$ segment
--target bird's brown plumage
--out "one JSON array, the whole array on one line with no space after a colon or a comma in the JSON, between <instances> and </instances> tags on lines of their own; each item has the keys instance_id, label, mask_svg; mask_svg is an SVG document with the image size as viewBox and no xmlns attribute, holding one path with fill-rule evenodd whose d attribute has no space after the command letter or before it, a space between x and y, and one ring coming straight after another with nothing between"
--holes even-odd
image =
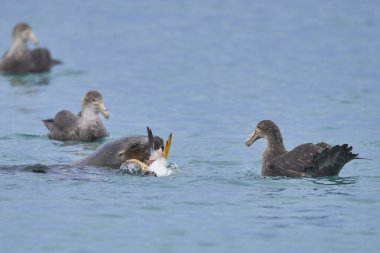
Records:
<instances>
[{"instance_id":1,"label":"bird's brown plumage","mask_svg":"<svg viewBox=\"0 0 380 253\"><path fill-rule=\"evenodd\" d=\"M77 115L67 110L63 110L57 113L54 118L42 120L49 131L48 137L51 139L64 141L68 140L79 141L93 141L103 137L108 136L108 132L104 126L98 114L101 113L107 118L110 116L104 104L102 96L99 91L93 90L86 93L82 100L82 111Z\"/></svg>"},{"instance_id":2,"label":"bird's brown plumage","mask_svg":"<svg viewBox=\"0 0 380 253\"><path fill-rule=\"evenodd\" d=\"M32 30L30 26L26 23L19 23L14 27L12 35L13 38L11 48L5 53L3 58L0 61L0 71L10 74L28 73L35 72L42 72L49 71L53 65L62 63L58 60L52 59L49 50L45 48L28 49L27 45L28 41L32 41L33 43L37 45L37 39Z\"/></svg>"},{"instance_id":3,"label":"bird's brown plumage","mask_svg":"<svg viewBox=\"0 0 380 253\"><path fill-rule=\"evenodd\" d=\"M266 145L263 156L262 166L262 170L261 174L264 176L279 176L298 177L311 176L315 177L324 176L331 176L338 175L343 166L348 162L358 157L358 155L351 152L352 148L345 144L331 147L330 145L323 142L316 144L310 143L306 143L298 146L291 151L287 151L284 146L280 130L275 123L269 120L263 120L257 124L257 126L253 133L247 138L246 145L249 146L258 139L263 137L266 141Z\"/></svg>"}]
</instances>

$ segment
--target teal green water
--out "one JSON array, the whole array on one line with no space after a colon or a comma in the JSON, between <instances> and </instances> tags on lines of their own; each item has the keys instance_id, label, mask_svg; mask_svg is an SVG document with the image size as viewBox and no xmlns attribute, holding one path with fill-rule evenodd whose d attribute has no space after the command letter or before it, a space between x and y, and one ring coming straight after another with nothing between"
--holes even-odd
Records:
<instances>
[{"instance_id":1,"label":"teal green water","mask_svg":"<svg viewBox=\"0 0 380 253\"><path fill-rule=\"evenodd\" d=\"M377 252L380 224L378 216L380 209L379 171L380 125L380 3L373 1L276 1L98 1L70 3L61 0L45 1L14 1L2 0L0 11L0 52L9 48L11 29L19 20L30 23L42 46L50 48L52 55L65 63L44 75L0 76L0 252L279 252ZM260 171L263 142L259 141L251 148L245 148L244 140L261 119L272 119L280 126L288 150L301 143L325 141L332 144L350 143L361 156L371 159L352 161L344 167L339 177L315 179L260 178ZM174 177L157 178L122 175L110 170L63 166L86 156L103 142L128 135L145 134L146 125L163 138L173 131L173 142L169 161L177 163L181 172ZM79 111L81 98L88 89L99 89L111 114L110 119L104 122L111 136L96 143L61 142L49 140L41 120L52 116L61 109ZM47 174L32 173L24 166L38 163L46 165L51 169Z\"/></svg>"}]
</instances>

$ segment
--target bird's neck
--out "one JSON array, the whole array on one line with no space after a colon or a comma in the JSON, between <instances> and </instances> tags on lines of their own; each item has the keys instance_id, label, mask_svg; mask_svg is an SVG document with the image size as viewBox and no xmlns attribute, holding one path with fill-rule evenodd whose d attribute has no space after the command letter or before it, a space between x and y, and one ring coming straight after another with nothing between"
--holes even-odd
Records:
<instances>
[{"instance_id":1,"label":"bird's neck","mask_svg":"<svg viewBox=\"0 0 380 253\"><path fill-rule=\"evenodd\" d=\"M21 39L17 38L13 39L12 45L10 49L6 55L5 58L13 57L15 58L23 56L28 51L27 47L27 43Z\"/></svg>"},{"instance_id":2,"label":"bird's neck","mask_svg":"<svg viewBox=\"0 0 380 253\"><path fill-rule=\"evenodd\" d=\"M266 140L266 144L263 155L262 168L264 170L269 162L274 159L279 157L287 152L284 146L281 134L277 132L277 134L271 136L267 136Z\"/></svg>"},{"instance_id":3,"label":"bird's neck","mask_svg":"<svg viewBox=\"0 0 380 253\"><path fill-rule=\"evenodd\" d=\"M80 119L82 123L89 122L98 121L99 119L98 113L93 110L92 108L88 107L84 107L81 113L81 115Z\"/></svg>"}]
</instances>

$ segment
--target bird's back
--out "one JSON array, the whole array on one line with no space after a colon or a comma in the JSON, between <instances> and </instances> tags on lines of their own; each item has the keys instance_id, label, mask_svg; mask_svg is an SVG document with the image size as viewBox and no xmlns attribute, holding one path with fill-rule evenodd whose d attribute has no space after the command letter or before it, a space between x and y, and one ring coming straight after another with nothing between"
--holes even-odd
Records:
<instances>
[{"instance_id":1,"label":"bird's back","mask_svg":"<svg viewBox=\"0 0 380 253\"><path fill-rule=\"evenodd\" d=\"M32 67L31 72L40 72L49 71L52 66L58 64L62 63L61 62L57 60L53 60L51 57L49 50L44 48L38 48L30 51L30 56L32 60L33 64L33 69Z\"/></svg>"},{"instance_id":2,"label":"bird's back","mask_svg":"<svg viewBox=\"0 0 380 253\"><path fill-rule=\"evenodd\" d=\"M289 176L291 177L304 176L308 169L313 168L313 160L315 155L323 151L323 148L312 143L306 143L296 147L292 150L269 162L263 172L263 176Z\"/></svg>"},{"instance_id":3,"label":"bird's back","mask_svg":"<svg viewBox=\"0 0 380 253\"><path fill-rule=\"evenodd\" d=\"M78 126L79 117L72 113L72 112L65 110L61 110L63 111L58 112L54 118L47 119L43 120L42 121L49 131L48 135L50 139L59 140L75 140L75 136L77 131L74 129Z\"/></svg>"},{"instance_id":4,"label":"bird's back","mask_svg":"<svg viewBox=\"0 0 380 253\"><path fill-rule=\"evenodd\" d=\"M329 176L337 176L346 163L358 157L358 154L354 154L350 151L353 149L346 144L342 145L337 145L330 148L329 144L323 145L316 145L311 143L307 143L301 145L272 161L268 164L265 176L282 176L297 177L310 176L314 177Z\"/></svg>"}]
</instances>

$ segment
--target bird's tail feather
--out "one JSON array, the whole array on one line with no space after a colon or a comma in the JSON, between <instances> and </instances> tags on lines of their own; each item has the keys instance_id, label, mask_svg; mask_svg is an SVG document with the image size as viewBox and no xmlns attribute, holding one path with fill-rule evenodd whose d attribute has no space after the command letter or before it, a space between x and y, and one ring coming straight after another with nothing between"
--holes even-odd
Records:
<instances>
[{"instance_id":1,"label":"bird's tail feather","mask_svg":"<svg viewBox=\"0 0 380 253\"><path fill-rule=\"evenodd\" d=\"M42 120L42 121L49 131L52 131L54 123L54 119L46 119Z\"/></svg>"},{"instance_id":2,"label":"bird's tail feather","mask_svg":"<svg viewBox=\"0 0 380 253\"><path fill-rule=\"evenodd\" d=\"M338 175L344 165L350 161L354 159L360 159L357 154L352 153L352 146L348 146L348 144L341 145L337 145L329 149L324 150L321 154L314 156L314 163L313 176L333 176Z\"/></svg>"},{"instance_id":3,"label":"bird's tail feather","mask_svg":"<svg viewBox=\"0 0 380 253\"><path fill-rule=\"evenodd\" d=\"M55 59L51 59L51 66L62 64L64 63L60 60Z\"/></svg>"}]
</instances>

